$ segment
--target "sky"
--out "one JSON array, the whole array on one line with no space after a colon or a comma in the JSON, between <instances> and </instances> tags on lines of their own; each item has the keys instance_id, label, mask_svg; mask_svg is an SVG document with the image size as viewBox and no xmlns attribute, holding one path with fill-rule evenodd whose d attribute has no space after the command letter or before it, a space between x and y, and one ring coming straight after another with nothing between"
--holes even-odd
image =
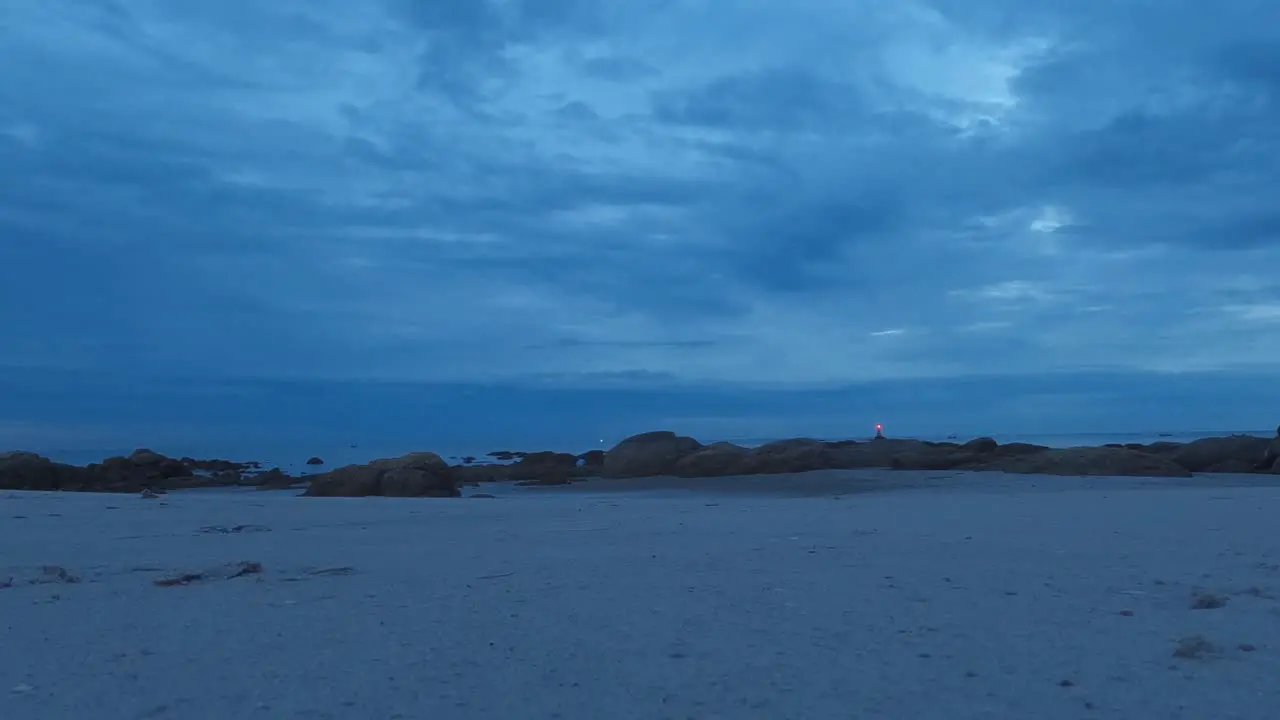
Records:
<instances>
[{"instance_id":1,"label":"sky","mask_svg":"<svg viewBox=\"0 0 1280 720\"><path fill-rule=\"evenodd\" d=\"M706 436L860 434L874 421L916 433L1261 428L1280 421L1280 4L1267 0L1130 0L1033 3L1011 0L653 0L296 0L177 3L160 0L9 0L0 7L0 269L0 444L35 448L182 443L234 450L268 436L331 444L348 437L396 437L419 444L582 443L662 426Z\"/></svg>"}]
</instances>

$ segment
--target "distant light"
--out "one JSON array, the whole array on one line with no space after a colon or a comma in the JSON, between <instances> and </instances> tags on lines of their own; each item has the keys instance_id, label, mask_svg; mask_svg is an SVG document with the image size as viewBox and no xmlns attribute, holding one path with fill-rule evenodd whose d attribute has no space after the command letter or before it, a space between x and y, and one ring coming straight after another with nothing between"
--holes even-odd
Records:
<instances>
[{"instance_id":1,"label":"distant light","mask_svg":"<svg viewBox=\"0 0 1280 720\"><path fill-rule=\"evenodd\" d=\"M878 422L875 426L876 431L878 432L882 431L883 426L879 423Z\"/></svg>"}]
</instances>

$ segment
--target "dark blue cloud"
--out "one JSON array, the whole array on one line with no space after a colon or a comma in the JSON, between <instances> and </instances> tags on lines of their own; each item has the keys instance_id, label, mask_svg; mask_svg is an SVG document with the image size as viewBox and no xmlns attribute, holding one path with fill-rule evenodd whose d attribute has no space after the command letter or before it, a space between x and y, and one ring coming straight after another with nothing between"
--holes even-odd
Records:
<instances>
[{"instance_id":1,"label":"dark blue cloud","mask_svg":"<svg viewBox=\"0 0 1280 720\"><path fill-rule=\"evenodd\" d=\"M1138 378L1154 372L1249 373L1280 354L1280 227L1274 206L1280 149L1280 9L1244 0L1215 3L1038 5L1002 0L852 6L838 2L637 5L618 2L227 2L192 5L96 0L71 4L12 2L0 12L0 164L11 179L0 192L0 265L15 270L0 287L0 364L122 376L130 389L169 374L214 380L534 385L597 382L683 389L686 406L733 414L687 388L705 383L796 389L976 376L1025 377L1103 367Z\"/></svg>"}]
</instances>

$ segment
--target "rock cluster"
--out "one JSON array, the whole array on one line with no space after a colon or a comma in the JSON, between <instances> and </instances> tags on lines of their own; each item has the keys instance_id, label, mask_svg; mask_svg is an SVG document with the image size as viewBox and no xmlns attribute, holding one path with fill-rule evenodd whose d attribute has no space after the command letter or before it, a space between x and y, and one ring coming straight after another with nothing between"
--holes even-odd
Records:
<instances>
[{"instance_id":1,"label":"rock cluster","mask_svg":"<svg viewBox=\"0 0 1280 720\"><path fill-rule=\"evenodd\" d=\"M256 463L240 463L224 460L198 460L190 458L171 458L147 449L137 449L128 456L108 458L87 466L77 466L56 462L36 454L23 451L0 453L0 488L24 490L57 490L138 493L146 489L158 490L239 485L259 485L272 480L279 481L280 471L261 473Z\"/></svg>"},{"instance_id":2,"label":"rock cluster","mask_svg":"<svg viewBox=\"0 0 1280 720\"><path fill-rule=\"evenodd\" d=\"M587 477L628 478L667 476L690 478L793 473L833 469L888 468L906 470L981 470L1075 476L1112 476L1187 477L1194 473L1280 472L1280 431L1275 439L1239 435L1206 438L1187 443L1165 442L1056 449L1022 443L1000 444L988 437L961 443L879 438L868 441L826 441L804 438L782 440L751 448L724 442L708 444L668 431L653 431L629 437L607 451L595 450L578 455L550 451L490 453L514 461L507 464L449 464L437 454L425 452L338 468L310 477L309 496L459 497L459 487L490 481L513 481L527 485L563 485ZM295 479L277 470L261 473L255 464L215 460L173 459L143 448L125 457L115 457L84 467L57 463L36 454L21 452L0 453L0 489L131 492L245 484L266 487L288 487Z\"/></svg>"}]
</instances>

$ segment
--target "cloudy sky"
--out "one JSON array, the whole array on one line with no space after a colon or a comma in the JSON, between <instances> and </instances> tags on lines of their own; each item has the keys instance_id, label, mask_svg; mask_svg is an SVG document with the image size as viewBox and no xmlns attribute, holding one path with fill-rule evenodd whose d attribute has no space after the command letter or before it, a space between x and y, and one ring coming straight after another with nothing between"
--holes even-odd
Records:
<instances>
[{"instance_id":1,"label":"cloudy sky","mask_svg":"<svg viewBox=\"0 0 1280 720\"><path fill-rule=\"evenodd\" d=\"M84 444L86 431L183 425L198 435L202 407L239 407L231 426L285 414L290 432L350 434L342 422L447 402L450 427L491 428L505 398L523 410L502 437L534 438L552 415L622 432L663 423L694 431L733 434L816 430L888 417L921 431L1011 431L1049 413L1080 428L1149 429L1152 422L1272 427L1280 371L1280 5L1270 0L1133 0L1032 3L1016 0L594 0L225 0L199 3L162 0L7 0L0 9L0 268L1 442Z\"/></svg>"}]
</instances>

